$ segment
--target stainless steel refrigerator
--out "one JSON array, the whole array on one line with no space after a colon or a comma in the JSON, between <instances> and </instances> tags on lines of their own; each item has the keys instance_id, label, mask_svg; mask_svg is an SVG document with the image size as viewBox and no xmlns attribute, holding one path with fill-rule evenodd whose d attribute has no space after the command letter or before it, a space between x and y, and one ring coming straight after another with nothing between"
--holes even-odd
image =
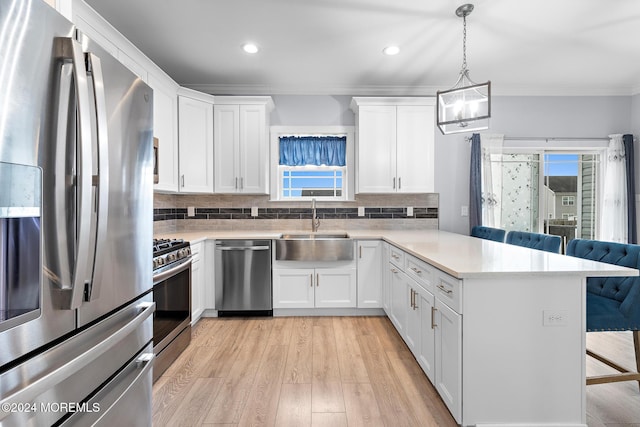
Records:
<instances>
[{"instance_id":1,"label":"stainless steel refrigerator","mask_svg":"<svg viewBox=\"0 0 640 427\"><path fill-rule=\"evenodd\" d=\"M1 0L0 5L0 426L87 425L151 425L152 324L154 307L152 295L152 149L152 89L41 0Z\"/></svg>"}]
</instances>

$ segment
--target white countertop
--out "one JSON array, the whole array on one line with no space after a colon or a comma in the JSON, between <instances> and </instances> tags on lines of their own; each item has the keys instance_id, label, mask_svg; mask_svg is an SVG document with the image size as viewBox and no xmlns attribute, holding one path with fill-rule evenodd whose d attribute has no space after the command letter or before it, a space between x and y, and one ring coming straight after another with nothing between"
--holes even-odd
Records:
<instances>
[{"instance_id":1,"label":"white countertop","mask_svg":"<svg viewBox=\"0 0 640 427\"><path fill-rule=\"evenodd\" d=\"M457 278L478 278L504 275L555 274L579 275L585 277L608 276L638 276L638 270L557 254L506 244L438 230L322 230L317 233L347 232L353 239L382 239ZM275 239L287 231L275 231L241 230L229 231L204 230L198 231L164 233L156 235L157 238L180 238L196 243L209 239ZM305 232L297 230L290 233L299 234Z\"/></svg>"}]
</instances>

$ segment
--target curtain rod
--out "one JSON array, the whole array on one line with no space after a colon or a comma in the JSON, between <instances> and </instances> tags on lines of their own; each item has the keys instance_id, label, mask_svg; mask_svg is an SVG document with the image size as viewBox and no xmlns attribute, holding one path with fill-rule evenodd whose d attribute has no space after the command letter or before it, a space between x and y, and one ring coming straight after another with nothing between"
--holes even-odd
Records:
<instances>
[{"instance_id":1,"label":"curtain rod","mask_svg":"<svg viewBox=\"0 0 640 427\"><path fill-rule=\"evenodd\" d=\"M532 140L555 141L583 141L587 140L594 141L608 141L611 139L608 137L504 137L504 140Z\"/></svg>"},{"instance_id":2,"label":"curtain rod","mask_svg":"<svg viewBox=\"0 0 640 427\"><path fill-rule=\"evenodd\" d=\"M610 137L509 137L505 136L503 140L522 141L544 141L546 142L557 141L610 141ZM471 137L468 136L464 138L469 142L471 141Z\"/></svg>"}]
</instances>

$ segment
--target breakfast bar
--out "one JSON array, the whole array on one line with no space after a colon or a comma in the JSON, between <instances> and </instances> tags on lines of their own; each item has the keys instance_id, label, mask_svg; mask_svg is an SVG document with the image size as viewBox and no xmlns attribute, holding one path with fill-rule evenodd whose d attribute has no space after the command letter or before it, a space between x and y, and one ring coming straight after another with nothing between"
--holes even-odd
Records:
<instances>
[{"instance_id":1,"label":"breakfast bar","mask_svg":"<svg viewBox=\"0 0 640 427\"><path fill-rule=\"evenodd\" d=\"M587 277L638 275L638 270L500 243L437 230L345 230L357 245L369 241L380 241L384 246L379 262L382 279L382 307L459 424L485 426L493 425L586 426L585 322ZM211 230L170 234L194 242L213 239L246 238L278 239L284 231L217 231Z\"/></svg>"}]
</instances>

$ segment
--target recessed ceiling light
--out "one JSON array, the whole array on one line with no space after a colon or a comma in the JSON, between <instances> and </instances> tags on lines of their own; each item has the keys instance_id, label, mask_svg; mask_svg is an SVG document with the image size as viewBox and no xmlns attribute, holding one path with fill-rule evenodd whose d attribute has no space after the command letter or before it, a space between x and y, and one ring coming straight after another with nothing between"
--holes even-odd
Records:
<instances>
[{"instance_id":1,"label":"recessed ceiling light","mask_svg":"<svg viewBox=\"0 0 640 427\"><path fill-rule=\"evenodd\" d=\"M396 55L400 52L400 48L397 46L395 46L391 45L393 46L388 46L383 49L383 53L386 55L391 56Z\"/></svg>"},{"instance_id":2,"label":"recessed ceiling light","mask_svg":"<svg viewBox=\"0 0 640 427\"><path fill-rule=\"evenodd\" d=\"M245 43L242 47L245 52L247 53L254 54L258 52L259 50L258 46L252 43Z\"/></svg>"}]
</instances>

